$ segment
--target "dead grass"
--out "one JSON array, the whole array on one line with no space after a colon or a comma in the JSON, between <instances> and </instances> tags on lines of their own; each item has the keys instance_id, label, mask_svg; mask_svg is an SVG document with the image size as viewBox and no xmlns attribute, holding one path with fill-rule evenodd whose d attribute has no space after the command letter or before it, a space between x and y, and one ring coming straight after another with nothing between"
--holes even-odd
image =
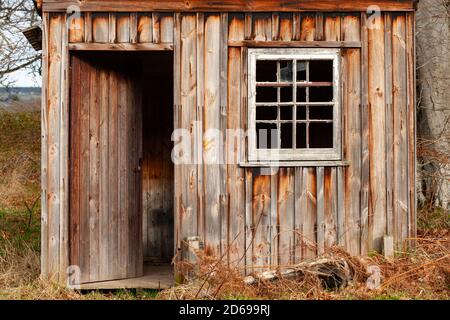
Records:
<instances>
[{"instance_id":1,"label":"dead grass","mask_svg":"<svg viewBox=\"0 0 450 320\"><path fill-rule=\"evenodd\" d=\"M430 232L422 233L418 239L416 249L408 253L401 253L391 260L386 259L380 255L374 255L370 257L352 257L339 248L331 248L324 257L332 258L336 261L345 261L351 271L351 281L344 288L330 288L324 280L323 272L305 270L302 275L294 279L280 276L280 280L270 281L261 280L252 285L244 285L244 277L235 269L229 268L219 260L199 254L199 268L188 283L161 292L158 298L163 299L284 299L292 300L305 299L323 299L327 300L356 299L449 299L450 287L450 238L449 229L436 232ZM369 266L377 266L381 271L382 278L381 287L370 290L366 284L370 276L367 272Z\"/></svg>"}]
</instances>

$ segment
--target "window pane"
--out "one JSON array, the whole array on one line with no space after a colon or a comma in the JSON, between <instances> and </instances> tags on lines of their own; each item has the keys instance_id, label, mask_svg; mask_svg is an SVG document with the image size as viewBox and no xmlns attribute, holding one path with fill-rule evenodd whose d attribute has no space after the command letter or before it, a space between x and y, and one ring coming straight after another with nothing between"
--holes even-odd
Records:
<instances>
[{"instance_id":1,"label":"window pane","mask_svg":"<svg viewBox=\"0 0 450 320\"><path fill-rule=\"evenodd\" d=\"M297 82L306 81L307 77L306 76L307 62L305 61L297 61Z\"/></svg>"},{"instance_id":2,"label":"window pane","mask_svg":"<svg viewBox=\"0 0 450 320\"><path fill-rule=\"evenodd\" d=\"M292 66L292 61L280 61L280 82L291 82L293 81Z\"/></svg>"},{"instance_id":3,"label":"window pane","mask_svg":"<svg viewBox=\"0 0 450 320\"><path fill-rule=\"evenodd\" d=\"M309 125L309 148L333 148L333 123L317 123L311 122Z\"/></svg>"},{"instance_id":4,"label":"window pane","mask_svg":"<svg viewBox=\"0 0 450 320\"><path fill-rule=\"evenodd\" d=\"M293 107L291 106L281 106L280 109L280 120L293 120Z\"/></svg>"},{"instance_id":5,"label":"window pane","mask_svg":"<svg viewBox=\"0 0 450 320\"><path fill-rule=\"evenodd\" d=\"M271 87L257 87L256 90L256 102L277 102L277 88Z\"/></svg>"},{"instance_id":6,"label":"window pane","mask_svg":"<svg viewBox=\"0 0 450 320\"><path fill-rule=\"evenodd\" d=\"M293 129L293 124L291 123L285 123L281 124L281 149L289 149L293 148L293 137L292 133Z\"/></svg>"},{"instance_id":7,"label":"window pane","mask_svg":"<svg viewBox=\"0 0 450 320\"><path fill-rule=\"evenodd\" d=\"M308 107L304 106L297 106L297 120L306 120L306 108Z\"/></svg>"},{"instance_id":8,"label":"window pane","mask_svg":"<svg viewBox=\"0 0 450 320\"><path fill-rule=\"evenodd\" d=\"M280 102L293 102L293 88L291 87L284 87L280 88Z\"/></svg>"},{"instance_id":9,"label":"window pane","mask_svg":"<svg viewBox=\"0 0 450 320\"><path fill-rule=\"evenodd\" d=\"M302 148L306 148L306 124L304 123L297 123L296 130L296 147L300 149Z\"/></svg>"},{"instance_id":10,"label":"window pane","mask_svg":"<svg viewBox=\"0 0 450 320\"><path fill-rule=\"evenodd\" d=\"M259 149L263 149L278 148L277 145L277 128L276 124L257 123L256 126L257 144L257 148Z\"/></svg>"},{"instance_id":11,"label":"window pane","mask_svg":"<svg viewBox=\"0 0 450 320\"><path fill-rule=\"evenodd\" d=\"M309 102L332 102L333 100L333 89L332 85L327 87L310 87L309 90Z\"/></svg>"},{"instance_id":12,"label":"window pane","mask_svg":"<svg viewBox=\"0 0 450 320\"><path fill-rule=\"evenodd\" d=\"M309 109L309 119L314 120L333 120L333 107L331 106L310 106Z\"/></svg>"},{"instance_id":13,"label":"window pane","mask_svg":"<svg viewBox=\"0 0 450 320\"><path fill-rule=\"evenodd\" d=\"M265 60L258 60L256 63L256 81L259 82L276 82L277 80L277 61Z\"/></svg>"},{"instance_id":14,"label":"window pane","mask_svg":"<svg viewBox=\"0 0 450 320\"><path fill-rule=\"evenodd\" d=\"M307 102L306 99L306 88L302 87L297 87L297 91L296 96L297 94L297 100L295 101L300 102Z\"/></svg>"},{"instance_id":15,"label":"window pane","mask_svg":"<svg viewBox=\"0 0 450 320\"><path fill-rule=\"evenodd\" d=\"M332 82L333 80L333 61L331 60L312 60L314 61L310 61L310 66L309 71L310 81L313 82Z\"/></svg>"},{"instance_id":16,"label":"window pane","mask_svg":"<svg viewBox=\"0 0 450 320\"><path fill-rule=\"evenodd\" d=\"M277 120L277 113L278 115L277 107L262 107L258 106L256 109L256 120Z\"/></svg>"}]
</instances>

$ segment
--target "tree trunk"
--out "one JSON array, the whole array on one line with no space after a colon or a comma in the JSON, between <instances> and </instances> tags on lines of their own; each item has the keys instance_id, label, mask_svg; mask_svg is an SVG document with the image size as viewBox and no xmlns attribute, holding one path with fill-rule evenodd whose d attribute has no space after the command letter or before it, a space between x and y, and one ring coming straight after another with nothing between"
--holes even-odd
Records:
<instances>
[{"instance_id":1,"label":"tree trunk","mask_svg":"<svg viewBox=\"0 0 450 320\"><path fill-rule=\"evenodd\" d=\"M421 0L418 5L417 20L417 57L418 93L417 97L418 117L418 173L420 190L419 191L419 199L422 203L449 209L450 191L450 80L450 0Z\"/></svg>"}]
</instances>

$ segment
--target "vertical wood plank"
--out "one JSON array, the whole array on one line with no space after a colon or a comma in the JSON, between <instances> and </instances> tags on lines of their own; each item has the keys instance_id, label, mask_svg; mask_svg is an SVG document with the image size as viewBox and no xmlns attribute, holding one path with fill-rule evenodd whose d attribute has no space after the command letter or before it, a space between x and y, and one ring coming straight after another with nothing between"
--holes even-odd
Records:
<instances>
[{"instance_id":1,"label":"vertical wood plank","mask_svg":"<svg viewBox=\"0 0 450 320\"><path fill-rule=\"evenodd\" d=\"M386 195L387 235L392 236L394 235L394 231L395 221L393 213L393 192L394 160L393 155L394 157L394 121L393 98L393 72L392 65L393 67L392 52L392 15L389 13L385 13L384 17L385 23L385 66L386 106Z\"/></svg>"},{"instance_id":2,"label":"vertical wood plank","mask_svg":"<svg viewBox=\"0 0 450 320\"><path fill-rule=\"evenodd\" d=\"M81 273L81 281L86 282L90 280L89 276L90 272L90 234L89 215L90 211L89 204L89 192L90 188L89 179L90 174L89 167L90 166L89 151L90 144L89 137L90 130L89 125L90 101L89 89L91 86L91 78L90 74L92 69L88 64L83 61L80 72L82 76L80 84L80 89L85 98L81 99L80 122L80 149L81 153L80 162L80 178L81 182L80 191L83 190L80 196L80 258L79 265Z\"/></svg>"},{"instance_id":3,"label":"vertical wood plank","mask_svg":"<svg viewBox=\"0 0 450 320\"><path fill-rule=\"evenodd\" d=\"M181 13L175 13L174 16L174 108L173 106L174 114L174 130L181 128L181 116L180 112L181 106L181 35ZM180 223L182 210L180 205L181 199L181 188L182 184L181 173L181 166L175 164L174 173L174 233L175 255L178 261L182 258L181 253L181 228ZM154 13L152 17L153 29L153 41L155 41L155 18L157 18ZM182 270L174 270L178 273Z\"/></svg>"},{"instance_id":4,"label":"vertical wood plank","mask_svg":"<svg viewBox=\"0 0 450 320\"><path fill-rule=\"evenodd\" d=\"M245 40L250 40L252 39L253 31L253 15L250 13L245 13L244 20L244 34Z\"/></svg>"},{"instance_id":5,"label":"vertical wood plank","mask_svg":"<svg viewBox=\"0 0 450 320\"><path fill-rule=\"evenodd\" d=\"M110 13L109 16L109 43L115 43L116 41L116 14L114 13Z\"/></svg>"},{"instance_id":6,"label":"vertical wood plank","mask_svg":"<svg viewBox=\"0 0 450 320\"><path fill-rule=\"evenodd\" d=\"M280 21L279 17L279 13L272 13L272 28L271 32L272 36L272 40L275 41L279 40Z\"/></svg>"},{"instance_id":7,"label":"vertical wood plank","mask_svg":"<svg viewBox=\"0 0 450 320\"><path fill-rule=\"evenodd\" d=\"M324 253L325 245L325 214L324 191L325 186L324 179L324 167L317 167L316 172L317 172L316 176L317 182L316 181L317 192L316 196L317 202L317 223L316 221L317 229L317 252L320 256Z\"/></svg>"},{"instance_id":8,"label":"vertical wood plank","mask_svg":"<svg viewBox=\"0 0 450 320\"><path fill-rule=\"evenodd\" d=\"M324 18L323 13L316 13L315 20L315 40L318 41L322 41L324 38Z\"/></svg>"},{"instance_id":9,"label":"vertical wood plank","mask_svg":"<svg viewBox=\"0 0 450 320\"><path fill-rule=\"evenodd\" d=\"M173 41L173 28L174 24L173 19L173 15L169 14L164 14L160 16L160 39L162 43L172 43Z\"/></svg>"},{"instance_id":10,"label":"vertical wood plank","mask_svg":"<svg viewBox=\"0 0 450 320\"><path fill-rule=\"evenodd\" d=\"M361 216L360 203L361 179L361 132L362 128L361 121L361 117L367 115L361 115L361 50L353 49L344 50L344 56L342 61L343 71L343 85L344 97L343 101L344 119L344 157L351 162L351 166L343 169L339 169L338 176L339 184L342 183L343 190L337 190L344 195L342 208L343 210L339 212L342 223L339 228L339 244L344 244L349 252L356 255L360 253L361 232L360 231ZM348 15L342 18L342 41L359 41L361 37L361 26L360 17ZM343 178L346 181L339 181L339 175L343 171Z\"/></svg>"},{"instance_id":11,"label":"vertical wood plank","mask_svg":"<svg viewBox=\"0 0 450 320\"><path fill-rule=\"evenodd\" d=\"M369 55L368 46L368 19L366 13L361 13L361 40L362 44L361 55L361 192L360 196L361 226L361 254L364 255L368 253L369 231L369 202L370 198L369 189L370 162L369 149L369 106L368 89L369 91L368 64Z\"/></svg>"},{"instance_id":12,"label":"vertical wood plank","mask_svg":"<svg viewBox=\"0 0 450 320\"><path fill-rule=\"evenodd\" d=\"M245 169L245 260L246 274L250 274L254 272L253 253L254 237L253 214L253 173L251 169Z\"/></svg>"},{"instance_id":13,"label":"vertical wood plank","mask_svg":"<svg viewBox=\"0 0 450 320\"><path fill-rule=\"evenodd\" d=\"M407 238L408 234L408 179L407 181L408 170L407 166L408 160L408 147L407 128L408 124L407 113L407 78L406 35L406 19L404 15L397 15L392 22L392 67L393 109L393 162L393 182L394 186L393 191L393 209L396 222L395 232L397 241L396 247L401 250L403 246L403 240Z\"/></svg>"},{"instance_id":14,"label":"vertical wood plank","mask_svg":"<svg viewBox=\"0 0 450 320\"><path fill-rule=\"evenodd\" d=\"M205 220L204 199L203 164L203 133L205 93L204 86L204 54L205 50L204 41L204 36L205 22L204 13L197 13L197 58L197 108L196 115L198 124L196 128L195 147L195 157L197 165L197 179L198 183L197 188L198 189L197 196L197 222L198 234L203 243L205 242Z\"/></svg>"},{"instance_id":15,"label":"vertical wood plank","mask_svg":"<svg viewBox=\"0 0 450 320\"><path fill-rule=\"evenodd\" d=\"M181 128L185 129L192 133L195 119L196 121L197 96L197 92L196 88L197 82L196 64L197 60L196 43L196 14L188 14L181 17L181 116ZM195 236L197 232L197 168L193 160L193 155L191 150L185 150L188 162L181 165L181 185L180 204L181 208L180 232L181 240L184 241L189 237ZM191 135L189 145L194 146L194 135Z\"/></svg>"},{"instance_id":16,"label":"vertical wood plank","mask_svg":"<svg viewBox=\"0 0 450 320\"><path fill-rule=\"evenodd\" d=\"M159 43L161 42L160 25L160 14L158 13L153 13L152 16L152 23L153 39L153 43Z\"/></svg>"},{"instance_id":17,"label":"vertical wood plank","mask_svg":"<svg viewBox=\"0 0 450 320\"><path fill-rule=\"evenodd\" d=\"M221 13L220 18L220 69L220 130L223 142L219 149L220 165L220 205L221 227L221 257L225 257L229 263L229 254L228 250L229 242L229 217L228 212L229 196L227 192L227 174L226 151L227 139L226 132L227 126L228 104L227 86L228 82L228 51L227 47L228 41L228 13Z\"/></svg>"},{"instance_id":18,"label":"vertical wood plank","mask_svg":"<svg viewBox=\"0 0 450 320\"><path fill-rule=\"evenodd\" d=\"M152 43L153 39L152 24L152 19L151 14L147 13L140 13L138 17L137 34L138 42L141 43Z\"/></svg>"},{"instance_id":19,"label":"vertical wood plank","mask_svg":"<svg viewBox=\"0 0 450 320\"><path fill-rule=\"evenodd\" d=\"M84 18L81 14L80 16L74 15L68 17L69 40L69 42L74 43L80 43L84 41Z\"/></svg>"},{"instance_id":20,"label":"vertical wood plank","mask_svg":"<svg viewBox=\"0 0 450 320\"><path fill-rule=\"evenodd\" d=\"M272 24L271 17L269 14L265 13L256 13L252 15L254 16L253 17L252 39L256 41L271 41L272 37Z\"/></svg>"},{"instance_id":21,"label":"vertical wood plank","mask_svg":"<svg viewBox=\"0 0 450 320\"><path fill-rule=\"evenodd\" d=\"M49 129L48 124L48 90L50 77L49 72L49 64L51 57L49 50L50 44L50 21L49 14L44 13L42 17L43 32L42 51L42 80L43 86L42 90L41 111L41 275L46 277L50 276L49 265L48 267L49 254L48 249L49 239L48 216L49 218L48 201L48 155L49 151L48 142L48 133Z\"/></svg>"},{"instance_id":22,"label":"vertical wood plank","mask_svg":"<svg viewBox=\"0 0 450 320\"><path fill-rule=\"evenodd\" d=\"M93 42L100 43L107 43L109 39L109 15L105 14L97 13L93 15L92 20L92 24L93 30L92 32Z\"/></svg>"},{"instance_id":23,"label":"vertical wood plank","mask_svg":"<svg viewBox=\"0 0 450 320\"><path fill-rule=\"evenodd\" d=\"M65 27L65 20L63 15L51 15L49 21L49 32L48 47L49 51L48 68L48 85L46 110L48 127L52 129L47 131L48 154L47 163L47 193L45 196L47 199L48 246L47 251L47 256L48 274L57 281L59 280L60 254L60 204L61 200L60 187L60 171L61 161L60 157L61 147L61 112L63 101L61 89L61 82L63 82L62 71L64 64L62 60L63 50L62 40Z\"/></svg>"},{"instance_id":24,"label":"vertical wood plank","mask_svg":"<svg viewBox=\"0 0 450 320\"><path fill-rule=\"evenodd\" d=\"M370 120L370 139L369 143L370 157L370 176L371 208L369 224L369 231L371 231L370 242L370 248L381 252L382 246L382 240L386 232L386 190L385 137L385 127L386 123L385 106L385 79L384 60L385 56L384 47L384 21L382 16L373 18L373 26L368 31L369 72L368 93L370 110L369 114Z\"/></svg>"},{"instance_id":25,"label":"vertical wood plank","mask_svg":"<svg viewBox=\"0 0 450 320\"><path fill-rule=\"evenodd\" d=\"M133 43L137 43L138 41L138 18L137 13L131 13L130 16L130 42Z\"/></svg>"},{"instance_id":26,"label":"vertical wood plank","mask_svg":"<svg viewBox=\"0 0 450 320\"><path fill-rule=\"evenodd\" d=\"M309 15L303 15L301 23L301 31L300 40L303 41L314 41L315 39L315 15L311 15L307 14Z\"/></svg>"},{"instance_id":27,"label":"vertical wood plank","mask_svg":"<svg viewBox=\"0 0 450 320\"><path fill-rule=\"evenodd\" d=\"M89 179L89 191L88 195L89 199L89 218L90 262L89 275L90 281L95 281L99 279L99 258L100 254L99 231L99 170L100 163L99 158L99 116L98 99L100 91L99 74L99 70L92 68L90 73L89 108L89 152L89 175L84 178Z\"/></svg>"},{"instance_id":28,"label":"vertical wood plank","mask_svg":"<svg viewBox=\"0 0 450 320\"><path fill-rule=\"evenodd\" d=\"M416 126L416 69L415 34L415 13L406 13L406 46L407 58L408 90L407 102L408 110L408 167L409 205L408 234L410 238L415 239L417 236L417 203L416 180L416 161L417 157L416 152L416 143L417 139ZM416 244L414 240L409 243L413 246Z\"/></svg>"},{"instance_id":29,"label":"vertical wood plank","mask_svg":"<svg viewBox=\"0 0 450 320\"><path fill-rule=\"evenodd\" d=\"M204 123L205 135L203 144L204 146L204 159L205 163L204 168L205 204L206 222L205 247L210 254L216 255L220 254L221 236L220 197L221 184L220 177L221 175L219 155L221 146L217 138L217 131L220 127L220 83L221 79L220 74L220 55L221 37L219 36L221 31L221 24L220 15L214 15L205 16L205 78L204 82L205 90L205 98Z\"/></svg>"},{"instance_id":30,"label":"vertical wood plank","mask_svg":"<svg viewBox=\"0 0 450 320\"><path fill-rule=\"evenodd\" d=\"M245 237L245 180L244 170L238 166L242 148L240 136L227 136L227 143L226 147L228 166L227 170L228 174L229 218L229 254L230 266L242 269L245 267ZM241 49L229 47L228 52L228 108L227 129L232 130L240 130L243 119L241 119ZM229 32L228 37L230 40L237 41L244 39L244 15L233 15L229 17Z\"/></svg>"},{"instance_id":31,"label":"vertical wood plank","mask_svg":"<svg viewBox=\"0 0 450 320\"><path fill-rule=\"evenodd\" d=\"M108 233L110 236L108 253L111 260L109 261L110 267L110 277L120 277L119 268L119 229L118 225L119 221L119 197L118 193L119 173L119 160L118 139L119 135L118 112L118 76L116 71L110 69L109 74L109 78L108 117L108 135L109 145L108 149L109 163L109 191L109 228Z\"/></svg>"},{"instance_id":32,"label":"vertical wood plank","mask_svg":"<svg viewBox=\"0 0 450 320\"><path fill-rule=\"evenodd\" d=\"M88 43L92 42L92 16L90 12L86 12L84 15L84 40L87 44Z\"/></svg>"},{"instance_id":33,"label":"vertical wood plank","mask_svg":"<svg viewBox=\"0 0 450 320\"><path fill-rule=\"evenodd\" d=\"M280 41L290 41L292 40L293 30L293 19L292 14L286 13L280 13L280 18L279 37Z\"/></svg>"},{"instance_id":34,"label":"vertical wood plank","mask_svg":"<svg viewBox=\"0 0 450 320\"><path fill-rule=\"evenodd\" d=\"M271 175L260 175L262 174L253 176L252 216L253 246L253 254L252 256L254 272L261 272L270 266L270 241L269 236L271 201Z\"/></svg>"},{"instance_id":35,"label":"vertical wood plank","mask_svg":"<svg viewBox=\"0 0 450 320\"><path fill-rule=\"evenodd\" d=\"M303 223L305 215L306 203L306 182L303 172L307 169L300 167L296 167L295 172L294 211L294 242L295 250L294 263L299 263L303 257L302 253L303 245Z\"/></svg>"},{"instance_id":36,"label":"vertical wood plank","mask_svg":"<svg viewBox=\"0 0 450 320\"><path fill-rule=\"evenodd\" d=\"M286 266L294 264L295 251L294 244L295 239L293 230L295 224L294 199L295 177L295 173L293 168L280 168L278 176L278 198L277 202L278 210L279 228L277 236L278 236L278 253L279 259L277 265Z\"/></svg>"},{"instance_id":37,"label":"vertical wood plank","mask_svg":"<svg viewBox=\"0 0 450 320\"><path fill-rule=\"evenodd\" d=\"M80 221L80 182L81 180L80 173L80 113L81 107L79 103L81 99L77 99L81 92L80 88L81 74L81 64L78 57L73 56L71 59L71 66L72 70L71 81L72 95L71 93L70 116L70 139L71 143L70 150L70 191L72 195L70 197L70 206L69 210L70 214L70 265L79 265L80 257L79 259L80 229L79 225Z\"/></svg>"},{"instance_id":38,"label":"vertical wood plank","mask_svg":"<svg viewBox=\"0 0 450 320\"><path fill-rule=\"evenodd\" d=\"M325 40L330 41L340 41L341 31L341 16L338 14L331 14L333 15L328 15L325 17L324 28L324 36Z\"/></svg>"},{"instance_id":39,"label":"vertical wood plank","mask_svg":"<svg viewBox=\"0 0 450 320\"><path fill-rule=\"evenodd\" d=\"M324 248L325 250L337 244L337 218L338 212L337 208L338 190L337 172L338 168L324 168Z\"/></svg>"},{"instance_id":40,"label":"vertical wood plank","mask_svg":"<svg viewBox=\"0 0 450 320\"><path fill-rule=\"evenodd\" d=\"M303 257L306 259L311 259L315 257L317 253L317 235L316 231L317 211L317 201L316 168L307 168L304 172L303 178L306 182L306 207L303 225L303 234L304 238Z\"/></svg>"},{"instance_id":41,"label":"vertical wood plank","mask_svg":"<svg viewBox=\"0 0 450 320\"><path fill-rule=\"evenodd\" d=\"M130 15L128 14L122 13L118 13L116 16L116 38L118 43L129 43L130 41Z\"/></svg>"},{"instance_id":42,"label":"vertical wood plank","mask_svg":"<svg viewBox=\"0 0 450 320\"><path fill-rule=\"evenodd\" d=\"M70 67L68 45L68 34L66 17L63 17L62 26L61 47L61 86L60 88L61 102L60 110L61 114L60 123L60 151L59 155L60 159L59 185L60 191L60 225L59 236L60 240L59 247L59 283L65 283L67 276L67 269L69 265L69 180L68 178L69 172L69 103L70 99L69 94L69 73Z\"/></svg>"},{"instance_id":43,"label":"vertical wood plank","mask_svg":"<svg viewBox=\"0 0 450 320\"><path fill-rule=\"evenodd\" d=\"M293 13L292 32L292 40L296 41L299 40L300 40L301 32L301 14L299 13Z\"/></svg>"},{"instance_id":44,"label":"vertical wood plank","mask_svg":"<svg viewBox=\"0 0 450 320\"><path fill-rule=\"evenodd\" d=\"M100 277L110 278L110 263L109 259L110 255L110 243L111 236L109 226L110 221L109 194L108 181L110 172L109 169L109 139L108 135L109 129L108 113L109 105L109 75L107 70L101 68L99 78L100 85L99 92L99 149L99 219L99 273Z\"/></svg>"}]
</instances>

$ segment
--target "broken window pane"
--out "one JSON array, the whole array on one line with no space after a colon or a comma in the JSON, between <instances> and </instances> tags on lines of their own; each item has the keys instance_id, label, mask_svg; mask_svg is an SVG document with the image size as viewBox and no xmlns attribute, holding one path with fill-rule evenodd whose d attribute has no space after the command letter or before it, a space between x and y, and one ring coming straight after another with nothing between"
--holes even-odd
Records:
<instances>
[{"instance_id":1,"label":"broken window pane","mask_svg":"<svg viewBox=\"0 0 450 320\"><path fill-rule=\"evenodd\" d=\"M291 82L293 81L292 66L292 61L280 61L280 82Z\"/></svg>"},{"instance_id":2,"label":"broken window pane","mask_svg":"<svg viewBox=\"0 0 450 320\"><path fill-rule=\"evenodd\" d=\"M307 79L307 62L305 61L297 61L297 82L299 82L306 81Z\"/></svg>"},{"instance_id":3,"label":"broken window pane","mask_svg":"<svg viewBox=\"0 0 450 320\"><path fill-rule=\"evenodd\" d=\"M297 87L297 91L296 96L297 94L296 101L299 102L307 102L306 97L306 88L302 87Z\"/></svg>"},{"instance_id":4,"label":"broken window pane","mask_svg":"<svg viewBox=\"0 0 450 320\"><path fill-rule=\"evenodd\" d=\"M306 108L308 107L304 106L297 106L297 120L306 120Z\"/></svg>"}]
</instances>

